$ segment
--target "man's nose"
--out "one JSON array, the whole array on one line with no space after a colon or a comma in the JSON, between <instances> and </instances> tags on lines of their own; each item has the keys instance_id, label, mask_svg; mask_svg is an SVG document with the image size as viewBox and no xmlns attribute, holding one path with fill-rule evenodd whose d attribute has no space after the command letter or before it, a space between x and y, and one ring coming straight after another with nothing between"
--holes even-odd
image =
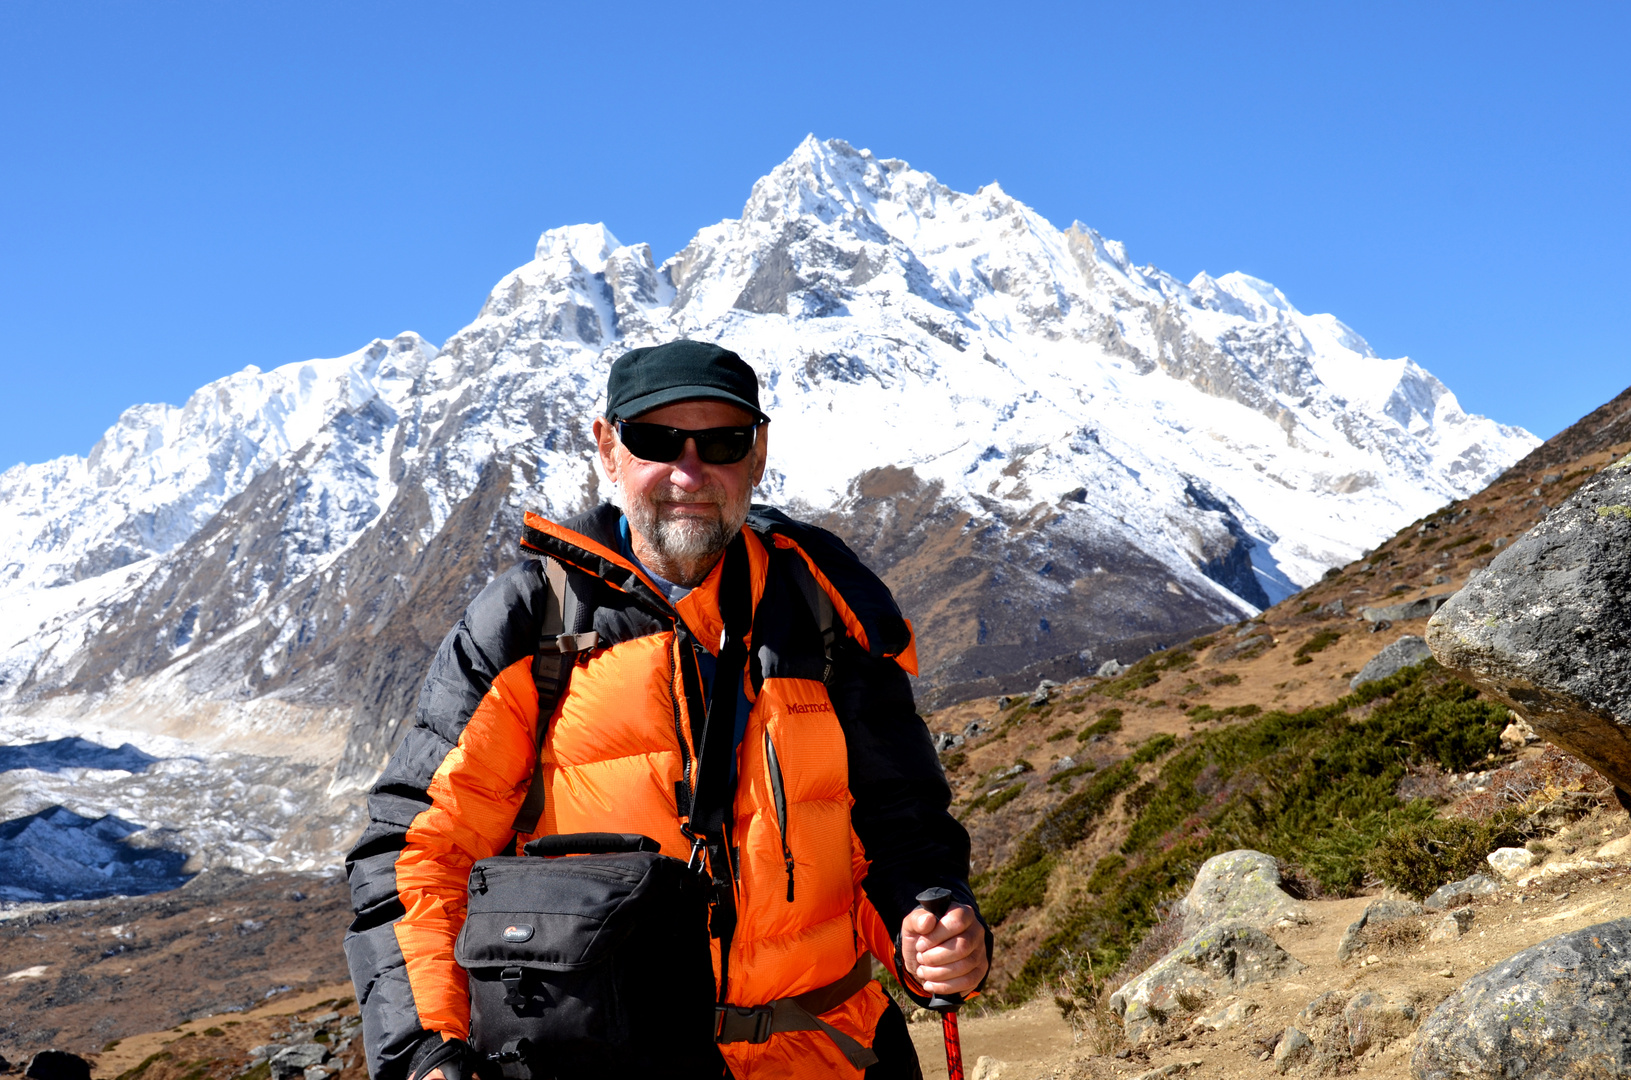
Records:
<instances>
[{"instance_id":1,"label":"man's nose","mask_svg":"<svg viewBox=\"0 0 1631 1080\"><path fill-rule=\"evenodd\" d=\"M703 466L694 438L687 438L680 456L672 463L671 481L676 487L692 492L699 490L706 482L703 473Z\"/></svg>"}]
</instances>

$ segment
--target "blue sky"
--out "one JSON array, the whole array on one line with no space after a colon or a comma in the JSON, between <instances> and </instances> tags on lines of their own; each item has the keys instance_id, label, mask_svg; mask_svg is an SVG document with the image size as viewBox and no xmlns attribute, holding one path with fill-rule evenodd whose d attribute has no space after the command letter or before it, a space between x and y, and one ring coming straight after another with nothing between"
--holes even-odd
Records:
<instances>
[{"instance_id":1,"label":"blue sky","mask_svg":"<svg viewBox=\"0 0 1631 1080\"><path fill-rule=\"evenodd\" d=\"M180 400L208 380L241 368L340 354L408 328L438 343L472 318L496 279L528 258L543 228L601 220L624 242L649 241L660 261L703 225L738 215L751 185L812 132L904 159L963 191L993 180L1061 226L1078 218L1177 277L1241 270L1276 283L1301 310L1335 312L1388 356L1408 354L1441 377L1469 408L1548 436L1631 384L1626 257L1631 248L1631 4L1311 3L696 4L332 3L86 3L4 0L0 27L0 466L86 451L127 405Z\"/></svg>"}]
</instances>

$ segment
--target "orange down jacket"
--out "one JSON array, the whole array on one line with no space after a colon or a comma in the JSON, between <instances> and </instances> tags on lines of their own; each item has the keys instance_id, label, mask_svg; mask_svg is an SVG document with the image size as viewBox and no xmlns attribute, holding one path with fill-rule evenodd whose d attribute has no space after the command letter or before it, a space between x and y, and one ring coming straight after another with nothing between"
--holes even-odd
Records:
<instances>
[{"instance_id":1,"label":"orange down jacket","mask_svg":"<svg viewBox=\"0 0 1631 1080\"><path fill-rule=\"evenodd\" d=\"M743 689L752 705L738 749L734 825L737 919L723 1001L755 1006L835 983L868 951L899 968L894 938L918 891L943 884L968 904L968 838L948 812L948 791L905 677L916 666L911 632L885 588L835 537L759 507L744 530L756 616ZM464 972L452 961L472 863L513 846L511 826L531 780L538 708L530 661L542 611L542 564L527 559L485 589L441 646L424 687L417 718L369 796L370 825L347 863L357 916L345 943L363 1017L370 1073L377 1080L405 1080L440 1038L468 1036L469 1008ZM677 858L691 854L685 834L703 708L699 653L719 640L718 569L674 606L622 553L619 511L604 506L562 526L528 514L525 547L591 576L597 646L576 668L546 733L541 756L546 798L537 834L600 831L646 834ZM823 1032L800 1031L720 1047L734 1077L861 1077ZM868 1046L887 1000L876 982L822 1017ZM832 602L837 641L824 643L808 590L818 588Z\"/></svg>"}]
</instances>

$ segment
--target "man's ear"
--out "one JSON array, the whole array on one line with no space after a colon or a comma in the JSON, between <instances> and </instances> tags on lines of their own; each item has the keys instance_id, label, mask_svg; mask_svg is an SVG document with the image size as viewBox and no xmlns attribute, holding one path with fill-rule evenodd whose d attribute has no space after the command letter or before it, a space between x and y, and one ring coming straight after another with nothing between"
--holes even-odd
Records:
<instances>
[{"instance_id":1,"label":"man's ear","mask_svg":"<svg viewBox=\"0 0 1631 1080\"><path fill-rule=\"evenodd\" d=\"M618 482L615 430L612 423L603 417L596 417L593 422L592 432L597 444L597 450L604 472L614 484Z\"/></svg>"},{"instance_id":2,"label":"man's ear","mask_svg":"<svg viewBox=\"0 0 1631 1080\"><path fill-rule=\"evenodd\" d=\"M762 480L767 466L769 421L765 421L758 429L754 451L755 461L753 476L753 482L756 487Z\"/></svg>"}]
</instances>

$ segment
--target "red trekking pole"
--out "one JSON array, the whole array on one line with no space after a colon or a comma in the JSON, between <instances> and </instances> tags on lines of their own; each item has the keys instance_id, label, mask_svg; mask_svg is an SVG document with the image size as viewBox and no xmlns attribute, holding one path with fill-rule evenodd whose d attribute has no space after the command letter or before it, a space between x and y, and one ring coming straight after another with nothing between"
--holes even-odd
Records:
<instances>
[{"instance_id":1,"label":"red trekking pole","mask_svg":"<svg viewBox=\"0 0 1631 1080\"><path fill-rule=\"evenodd\" d=\"M949 1080L964 1080L957 1015L956 1011L964 1001L962 995L935 995L927 1006L931 1011L941 1012ZM946 888L931 888L917 895L917 903L939 920L949 909L952 893Z\"/></svg>"}]
</instances>

